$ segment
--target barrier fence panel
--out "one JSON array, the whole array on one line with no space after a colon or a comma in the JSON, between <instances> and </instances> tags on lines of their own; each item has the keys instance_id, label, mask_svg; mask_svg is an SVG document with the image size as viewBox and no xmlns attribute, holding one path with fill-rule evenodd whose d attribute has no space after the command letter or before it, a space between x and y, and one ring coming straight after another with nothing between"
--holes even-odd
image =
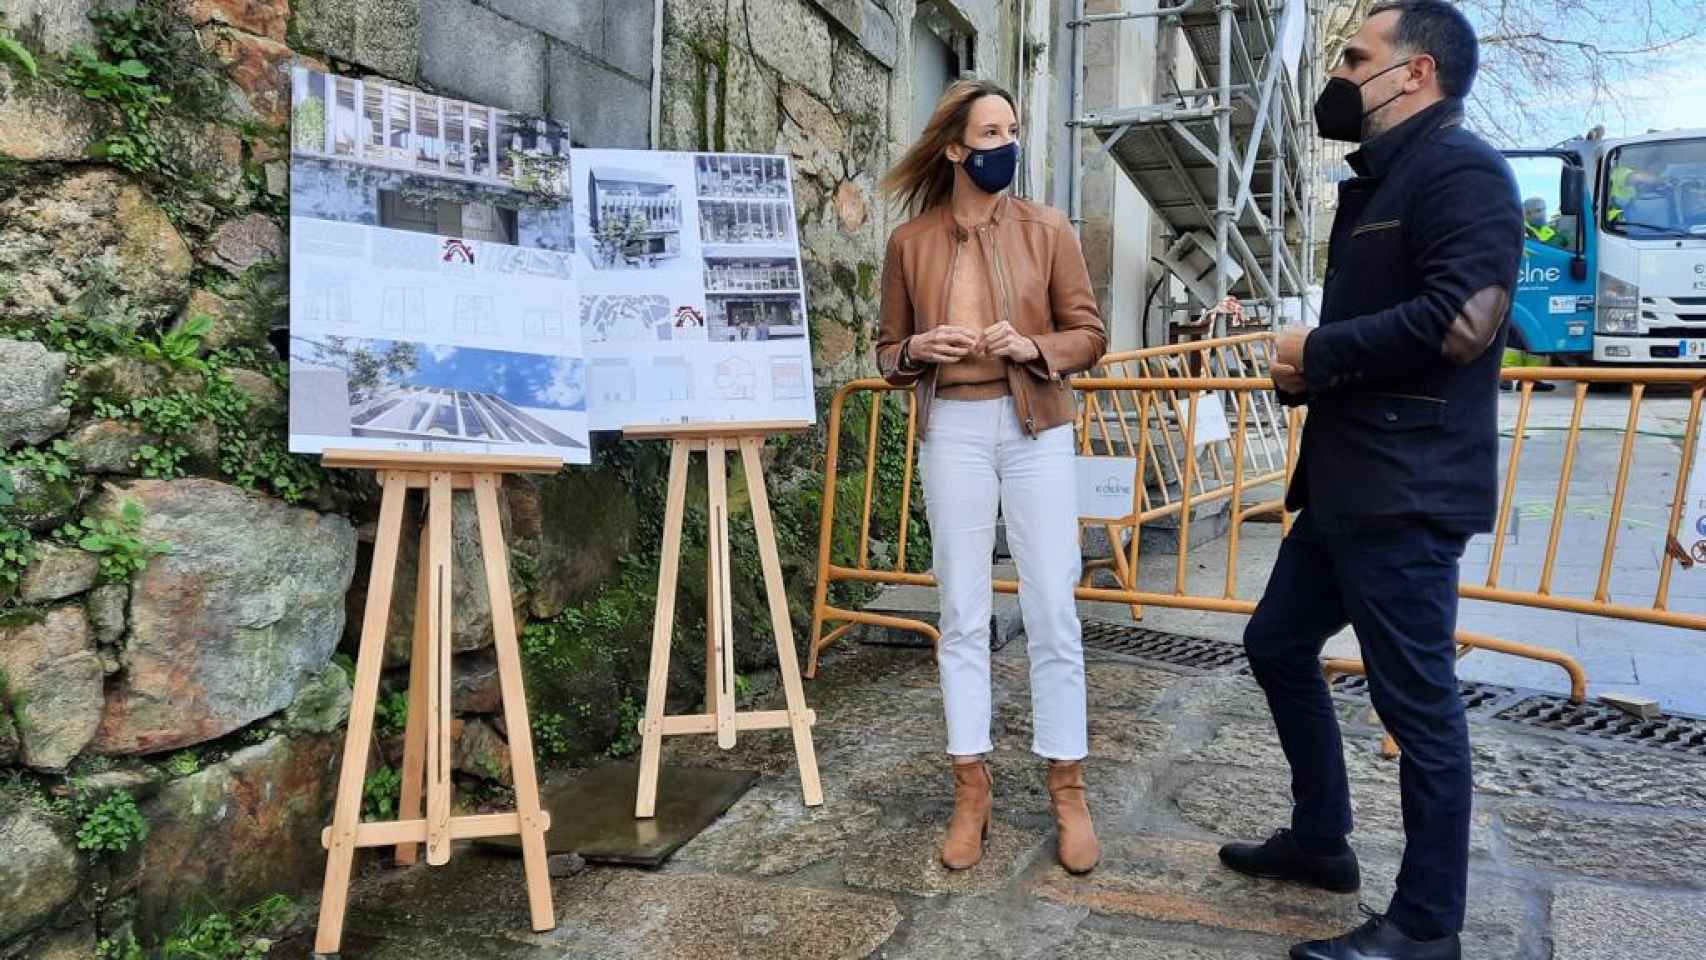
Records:
<instances>
[{"instance_id":1,"label":"barrier fence panel","mask_svg":"<svg viewBox=\"0 0 1706 960\"><path fill-rule=\"evenodd\" d=\"M1706 631L1706 612L1673 609L1669 599L1675 573L1706 562L1706 533L1679 541L1700 434L1706 380L1693 370L1512 368L1501 374L1516 387L1516 421L1503 467L1502 487L1486 582L1462 582L1461 598ZM1081 394L1076 446L1083 455L1134 457L1133 502L1128 516L1085 521L1103 530L1112 551L1102 565L1115 573L1117 589L1079 585L1078 599L1131 605L1135 616L1143 605L1249 615L1256 602L1238 596L1237 571L1242 523L1253 518L1284 515L1282 492L1295 463L1303 412L1279 408L1265 373L1271 335L1259 334L1116 355L1071 384ZM912 390L864 379L843 386L832 402L808 676L815 676L820 651L860 624L913 631L937 641L936 628L916 619L838 608L827 602L832 582L934 586L926 557L907 562L908 509L899 509L898 542L886 564L871 563L871 519L886 491L899 491L899 503L912 504L916 480L916 412ZM1687 388L1690 404L1675 466L1668 521L1656 547L1660 562L1649 603L1634 603L1616 596L1612 562L1621 538L1642 403L1653 387ZM1627 385L1628 408L1593 589L1579 596L1558 589L1555 574L1569 494L1578 464L1590 384ZM1543 559L1534 583L1508 583L1501 572L1523 463L1537 380L1571 385L1574 396ZM869 402L859 534L851 563L834 556L843 420L850 403ZM1229 499L1225 574L1213 592L1189 589L1190 527L1198 507ZM1142 525L1169 518L1176 522L1178 547L1170 590L1138 589ZM1568 673L1573 701L1586 699L1586 674L1578 660L1562 651L1459 630L1459 656L1479 648L1556 665ZM879 459L877 445L884 397L901 393L907 420L899 477L877 477L879 464L894 469L895 458ZM1198 443L1215 409L1227 417L1225 436ZM1325 660L1328 676L1364 672L1356 659ZM1017 581L996 580L996 592L1017 593Z\"/></svg>"}]
</instances>

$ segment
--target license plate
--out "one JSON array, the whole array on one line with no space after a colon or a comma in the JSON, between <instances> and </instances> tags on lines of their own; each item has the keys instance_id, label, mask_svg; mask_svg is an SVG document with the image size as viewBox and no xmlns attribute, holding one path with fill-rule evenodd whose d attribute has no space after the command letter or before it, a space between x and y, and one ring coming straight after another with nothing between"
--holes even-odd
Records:
<instances>
[{"instance_id":1,"label":"license plate","mask_svg":"<svg viewBox=\"0 0 1706 960\"><path fill-rule=\"evenodd\" d=\"M1679 347L1679 355L1691 358L1700 358L1706 355L1706 339L1690 339L1682 341Z\"/></svg>"}]
</instances>

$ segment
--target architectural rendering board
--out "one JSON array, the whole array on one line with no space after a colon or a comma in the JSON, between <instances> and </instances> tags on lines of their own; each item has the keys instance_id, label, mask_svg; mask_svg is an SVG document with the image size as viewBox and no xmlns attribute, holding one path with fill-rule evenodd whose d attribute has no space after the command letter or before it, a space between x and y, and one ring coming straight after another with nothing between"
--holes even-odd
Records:
<instances>
[{"instance_id":1,"label":"architectural rendering board","mask_svg":"<svg viewBox=\"0 0 1706 960\"><path fill-rule=\"evenodd\" d=\"M788 159L772 156L577 149L571 152L575 195L576 286L581 340L591 362L625 360L633 376L660 380L631 390L605 388L614 381L595 371L590 413L593 429L616 429L639 425L816 419L808 363L801 365L803 377L757 375L773 369L773 359L804 357L808 345L806 307Z\"/></svg>"},{"instance_id":2,"label":"architectural rendering board","mask_svg":"<svg viewBox=\"0 0 1706 960\"><path fill-rule=\"evenodd\" d=\"M589 431L645 424L815 420L804 287L788 160L772 156L570 149L567 130L548 120L427 94L377 80L340 77L300 68L293 72L291 212L291 448L301 453L341 448L562 455L570 464L590 462Z\"/></svg>"},{"instance_id":3,"label":"architectural rendering board","mask_svg":"<svg viewBox=\"0 0 1706 960\"><path fill-rule=\"evenodd\" d=\"M572 181L567 130L553 122L372 81L297 69L292 78L291 448L302 453L342 448L559 455L572 464L590 462L585 364L577 325L566 322L575 307Z\"/></svg>"}]
</instances>

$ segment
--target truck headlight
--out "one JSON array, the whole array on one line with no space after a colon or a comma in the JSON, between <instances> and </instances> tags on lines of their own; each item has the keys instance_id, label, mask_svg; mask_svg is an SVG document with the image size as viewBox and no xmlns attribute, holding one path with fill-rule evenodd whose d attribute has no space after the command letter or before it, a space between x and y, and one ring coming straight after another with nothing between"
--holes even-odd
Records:
<instances>
[{"instance_id":1,"label":"truck headlight","mask_svg":"<svg viewBox=\"0 0 1706 960\"><path fill-rule=\"evenodd\" d=\"M1596 332L1607 334L1634 334L1639 332L1639 294L1636 286L1601 272L1598 278L1598 291L1596 313Z\"/></svg>"}]
</instances>

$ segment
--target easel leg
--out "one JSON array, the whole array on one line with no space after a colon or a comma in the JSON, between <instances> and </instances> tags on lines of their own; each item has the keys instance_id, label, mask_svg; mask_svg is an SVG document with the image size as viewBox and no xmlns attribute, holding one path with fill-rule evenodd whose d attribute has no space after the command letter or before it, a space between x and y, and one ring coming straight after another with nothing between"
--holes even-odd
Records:
<instances>
[{"instance_id":1,"label":"easel leg","mask_svg":"<svg viewBox=\"0 0 1706 960\"><path fill-rule=\"evenodd\" d=\"M717 617L708 626L715 639L716 669L708 669L708 680L715 679L715 709L718 746L726 751L736 745L735 700L733 693L732 620L732 590L729 554L726 443L722 438L711 438L706 441L709 518L707 546L707 562L714 572Z\"/></svg>"},{"instance_id":2,"label":"easel leg","mask_svg":"<svg viewBox=\"0 0 1706 960\"><path fill-rule=\"evenodd\" d=\"M382 475L383 494L357 664L354 691L335 804L315 949L316 954L336 954L340 948L364 784L393 586L403 510L407 492L405 476L392 472Z\"/></svg>"},{"instance_id":3,"label":"easel leg","mask_svg":"<svg viewBox=\"0 0 1706 960\"><path fill-rule=\"evenodd\" d=\"M419 538L415 614L410 666L408 702L398 819L403 821L420 819L422 811L426 736L428 720L428 688L426 674L430 655L428 598L430 586L430 565L426 562L428 554L428 529L423 523ZM395 860L400 865L411 865L417 862L419 843L407 842L396 845Z\"/></svg>"},{"instance_id":4,"label":"easel leg","mask_svg":"<svg viewBox=\"0 0 1706 960\"><path fill-rule=\"evenodd\" d=\"M791 623L760 456L763 439L759 437L743 437L740 442L749 495L777 649L801 780L804 804L817 807L824 802L797 656L791 629Z\"/></svg>"},{"instance_id":5,"label":"easel leg","mask_svg":"<svg viewBox=\"0 0 1706 960\"><path fill-rule=\"evenodd\" d=\"M666 697L681 542L689 453L687 440L676 439L672 443L667 505L659 581L654 614L654 626L635 816L643 820L654 816L661 754L663 718Z\"/></svg>"},{"instance_id":6,"label":"easel leg","mask_svg":"<svg viewBox=\"0 0 1706 960\"><path fill-rule=\"evenodd\" d=\"M429 567L428 603L430 628L427 678L427 781L426 785L427 863L437 866L449 862L451 851L450 817L452 785L450 683L452 568L451 522L452 500L451 475L437 470L430 475L428 513L429 549L422 562Z\"/></svg>"},{"instance_id":7,"label":"easel leg","mask_svg":"<svg viewBox=\"0 0 1706 960\"><path fill-rule=\"evenodd\" d=\"M497 475L483 474L475 476L475 493L483 556L491 605L501 691L510 746L520 832L533 931L540 932L552 929L555 925L545 839L546 823L541 806L513 612L507 562L507 549L503 537L497 499Z\"/></svg>"}]
</instances>

